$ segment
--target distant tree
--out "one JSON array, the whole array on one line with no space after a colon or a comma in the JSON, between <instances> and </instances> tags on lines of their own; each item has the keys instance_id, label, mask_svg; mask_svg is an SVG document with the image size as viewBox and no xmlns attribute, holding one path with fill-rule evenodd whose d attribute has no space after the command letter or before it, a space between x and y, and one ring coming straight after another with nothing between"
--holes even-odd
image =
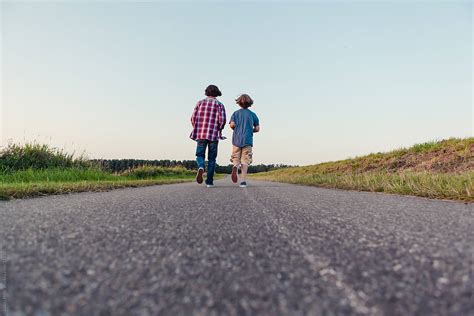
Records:
<instances>
[{"instance_id":1,"label":"distant tree","mask_svg":"<svg viewBox=\"0 0 474 316\"><path fill-rule=\"evenodd\" d=\"M176 160L154 160L132 159L102 159L100 160L90 160L95 164L104 170L109 172L118 173L144 165L148 165L166 167L172 167L181 166L189 170L197 170L197 164L195 160L184 160L180 161ZM290 167L292 166L281 164L271 164L267 165L263 164L253 165L249 166L249 173L255 173L264 172L276 169ZM216 164L216 172L223 174L230 174L232 170L232 164L222 165Z\"/></svg>"}]
</instances>

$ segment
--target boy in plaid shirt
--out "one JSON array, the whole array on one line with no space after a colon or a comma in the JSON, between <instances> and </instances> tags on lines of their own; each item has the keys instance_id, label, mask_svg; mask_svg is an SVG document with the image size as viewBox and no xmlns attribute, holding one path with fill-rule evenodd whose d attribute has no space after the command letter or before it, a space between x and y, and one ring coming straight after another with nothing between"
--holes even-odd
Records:
<instances>
[{"instance_id":1,"label":"boy in plaid shirt","mask_svg":"<svg viewBox=\"0 0 474 316\"><path fill-rule=\"evenodd\" d=\"M203 176L205 165L205 156L206 148L208 148L208 166L206 182L207 187L213 187L213 178L216 164L216 160L218 148L218 142L222 138L222 130L225 126L226 120L226 114L224 105L215 98L222 95L222 94L216 85L209 85L205 91L206 98L202 100L198 101L191 118L193 129L191 133L190 138L197 141L196 158L198 166L198 170L196 178L197 183L201 184L203 181Z\"/></svg>"}]
</instances>

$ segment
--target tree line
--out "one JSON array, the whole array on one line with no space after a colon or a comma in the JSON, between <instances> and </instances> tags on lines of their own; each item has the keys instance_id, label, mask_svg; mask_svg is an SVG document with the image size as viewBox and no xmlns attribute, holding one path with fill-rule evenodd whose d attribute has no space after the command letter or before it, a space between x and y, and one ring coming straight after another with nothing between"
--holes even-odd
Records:
<instances>
[{"instance_id":1,"label":"tree line","mask_svg":"<svg viewBox=\"0 0 474 316\"><path fill-rule=\"evenodd\" d=\"M90 160L104 170L114 173L118 173L144 165L166 167L183 167L189 170L197 170L197 164L195 160L152 160L130 159L103 159L97 160ZM264 172L281 168L291 167L289 165L279 164L261 164L257 165L253 165L249 166L249 173L253 173ZM232 166L231 164L223 166L216 164L216 173L230 174L232 170Z\"/></svg>"}]
</instances>

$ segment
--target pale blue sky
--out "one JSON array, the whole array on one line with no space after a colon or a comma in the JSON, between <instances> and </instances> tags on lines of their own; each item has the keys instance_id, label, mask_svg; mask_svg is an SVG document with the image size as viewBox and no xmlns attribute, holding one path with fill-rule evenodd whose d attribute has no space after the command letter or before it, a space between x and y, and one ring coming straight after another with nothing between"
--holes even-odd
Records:
<instances>
[{"instance_id":1,"label":"pale blue sky","mask_svg":"<svg viewBox=\"0 0 474 316\"><path fill-rule=\"evenodd\" d=\"M210 83L219 85L229 117L237 108L233 100L241 92L249 93L255 100L253 109L261 119L262 132L255 135L255 163L308 164L391 149L433 139L473 136L472 92L473 52L472 3L468 1L432 2L309 2L297 4L290 2L219 3L111 2L10 2L1 3L2 104L1 142L38 140L69 149L84 150L94 158L193 159L195 148L188 136L191 130L189 119L196 101L203 97L203 89ZM218 163L227 165L230 154L230 140L221 142ZM228 126L223 134L231 137Z\"/></svg>"}]
</instances>

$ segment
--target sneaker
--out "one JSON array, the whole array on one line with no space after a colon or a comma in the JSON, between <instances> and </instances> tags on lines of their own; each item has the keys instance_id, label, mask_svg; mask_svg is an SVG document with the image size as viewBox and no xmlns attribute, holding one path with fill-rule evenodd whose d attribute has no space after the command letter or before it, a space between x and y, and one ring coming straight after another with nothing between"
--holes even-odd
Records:
<instances>
[{"instance_id":1,"label":"sneaker","mask_svg":"<svg viewBox=\"0 0 474 316\"><path fill-rule=\"evenodd\" d=\"M244 188L248 187L247 186L247 185L246 181L244 181L240 183L239 187Z\"/></svg>"},{"instance_id":2,"label":"sneaker","mask_svg":"<svg viewBox=\"0 0 474 316\"><path fill-rule=\"evenodd\" d=\"M238 174L237 176L238 170L237 166L233 166L232 171L231 177L232 181L232 182L237 183L238 179Z\"/></svg>"},{"instance_id":3,"label":"sneaker","mask_svg":"<svg viewBox=\"0 0 474 316\"><path fill-rule=\"evenodd\" d=\"M201 184L203 181L203 176L204 170L203 168L199 168L197 173L196 180L198 184Z\"/></svg>"},{"instance_id":4,"label":"sneaker","mask_svg":"<svg viewBox=\"0 0 474 316\"><path fill-rule=\"evenodd\" d=\"M214 184L206 184L207 189L208 188L210 188L214 187Z\"/></svg>"}]
</instances>

